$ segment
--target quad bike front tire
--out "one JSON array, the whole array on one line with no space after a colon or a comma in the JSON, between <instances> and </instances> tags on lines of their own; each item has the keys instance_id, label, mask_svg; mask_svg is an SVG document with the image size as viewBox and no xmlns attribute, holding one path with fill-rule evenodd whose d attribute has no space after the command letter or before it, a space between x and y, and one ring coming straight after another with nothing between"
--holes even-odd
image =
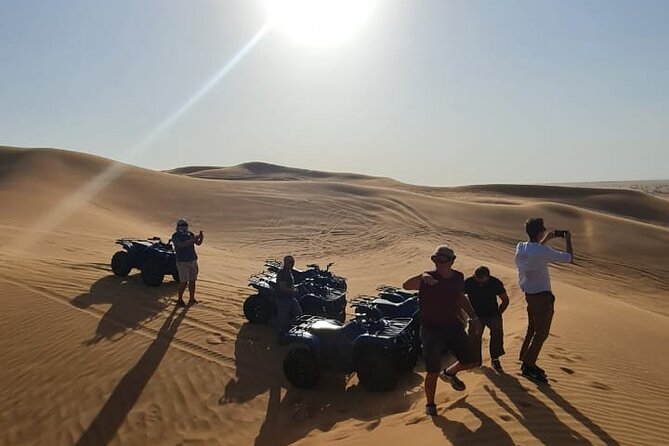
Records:
<instances>
[{"instance_id":1,"label":"quad bike front tire","mask_svg":"<svg viewBox=\"0 0 669 446\"><path fill-rule=\"evenodd\" d=\"M162 270L162 265L158 264L158 262L152 261L148 261L142 266L141 273L141 278L145 285L153 287L158 286L163 282L164 278L164 274Z\"/></svg>"},{"instance_id":2,"label":"quad bike front tire","mask_svg":"<svg viewBox=\"0 0 669 446\"><path fill-rule=\"evenodd\" d=\"M297 347L288 351L284 359L283 366L284 373L287 379L294 387L304 389L313 388L319 380L321 375L321 368L315 355L310 349L303 347Z\"/></svg>"},{"instance_id":3,"label":"quad bike front tire","mask_svg":"<svg viewBox=\"0 0 669 446\"><path fill-rule=\"evenodd\" d=\"M380 349L366 349L360 356L357 362L356 370L359 381L363 387L370 391L389 391L395 388L399 379L399 370L390 354Z\"/></svg>"},{"instance_id":4,"label":"quad bike front tire","mask_svg":"<svg viewBox=\"0 0 669 446\"><path fill-rule=\"evenodd\" d=\"M132 266L130 256L126 251L118 251L112 256L111 263L111 268L114 274L121 277L125 277L131 272Z\"/></svg>"},{"instance_id":5,"label":"quad bike front tire","mask_svg":"<svg viewBox=\"0 0 669 446\"><path fill-rule=\"evenodd\" d=\"M244 303L243 310L245 316L249 322L256 324L265 324L269 321L273 313L273 308L272 304L268 298L255 294L256 295L249 296Z\"/></svg>"}]
</instances>

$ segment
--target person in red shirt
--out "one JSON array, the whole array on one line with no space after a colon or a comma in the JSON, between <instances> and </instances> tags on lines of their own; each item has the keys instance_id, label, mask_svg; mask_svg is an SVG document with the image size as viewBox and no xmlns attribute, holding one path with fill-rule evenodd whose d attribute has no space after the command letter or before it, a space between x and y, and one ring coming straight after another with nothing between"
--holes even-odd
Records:
<instances>
[{"instance_id":1,"label":"person in red shirt","mask_svg":"<svg viewBox=\"0 0 669 446\"><path fill-rule=\"evenodd\" d=\"M443 245L437 247L431 258L435 265L435 269L410 278L404 282L403 287L408 290L419 290L418 297L420 310L421 338L426 370L425 384L426 404L426 414L433 416L438 415L434 401L438 377L447 382L456 390L463 391L467 386L456 376L458 372L478 367L477 358L462 321L463 310L468 315L470 331L475 334L482 329L473 309L464 293L464 274L451 268L456 258L454 251L447 246ZM458 360L446 369L441 370L441 356L446 349L450 350Z\"/></svg>"}]
</instances>

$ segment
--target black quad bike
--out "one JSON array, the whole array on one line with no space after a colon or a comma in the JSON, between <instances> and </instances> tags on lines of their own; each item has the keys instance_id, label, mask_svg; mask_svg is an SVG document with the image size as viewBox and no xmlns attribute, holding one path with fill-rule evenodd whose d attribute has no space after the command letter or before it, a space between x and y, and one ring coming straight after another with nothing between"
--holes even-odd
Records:
<instances>
[{"instance_id":1,"label":"black quad bike","mask_svg":"<svg viewBox=\"0 0 669 446\"><path fill-rule=\"evenodd\" d=\"M124 277L128 275L133 268L137 268L141 270L141 279L148 286L157 286L162 283L165 275L171 274L176 282L179 280L178 273L176 266L176 257L174 249L171 243L163 243L160 238L155 237L147 239L122 239L116 240L116 243L122 246L123 250L116 252L111 259L111 269L115 275Z\"/></svg>"},{"instance_id":2,"label":"black quad bike","mask_svg":"<svg viewBox=\"0 0 669 446\"><path fill-rule=\"evenodd\" d=\"M372 307L361 304L356 307L356 318L346 324L316 316L302 316L289 331L286 338L290 344L283 363L284 374L292 385L298 388L310 388L316 385L324 371L328 371L348 374L356 371L360 384L370 391L388 391L395 387L401 374L413 370L420 354L415 341L410 318L383 319L379 311Z\"/></svg>"},{"instance_id":3,"label":"black quad bike","mask_svg":"<svg viewBox=\"0 0 669 446\"><path fill-rule=\"evenodd\" d=\"M420 338L419 308L418 293L391 286L384 285L377 288L379 292L377 296L369 296L363 295L355 297L351 301L351 305L357 312L357 307L361 306L363 307L370 306L376 310L385 319L398 319L411 318L411 328L414 333L414 338L417 348L421 347Z\"/></svg>"},{"instance_id":4,"label":"black quad bike","mask_svg":"<svg viewBox=\"0 0 669 446\"><path fill-rule=\"evenodd\" d=\"M321 316L341 321L345 321L346 297L346 282L344 278L336 276L329 271L330 263L327 270L322 270L316 265L309 265L308 269L303 271L293 270L296 293L295 297L300 305L304 314ZM274 260L268 260L266 264L267 270L249 277L249 286L255 288L257 293L248 297L244 303L243 311L247 319L252 323L267 323L276 312L275 296L277 265Z\"/></svg>"}]
</instances>

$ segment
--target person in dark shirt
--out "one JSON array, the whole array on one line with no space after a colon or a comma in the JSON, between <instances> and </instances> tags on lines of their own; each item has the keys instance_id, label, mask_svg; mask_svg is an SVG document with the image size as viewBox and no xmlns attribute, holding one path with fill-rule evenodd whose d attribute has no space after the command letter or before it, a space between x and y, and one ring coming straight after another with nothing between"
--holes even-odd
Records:
<instances>
[{"instance_id":1,"label":"person in dark shirt","mask_svg":"<svg viewBox=\"0 0 669 446\"><path fill-rule=\"evenodd\" d=\"M195 298L196 282L199 271L197 260L197 256L194 246L203 244L204 235L201 230L197 236L188 230L188 222L184 219L178 219L176 227L176 232L172 235L171 239L175 247L176 257L176 264L180 283L178 291L178 295L177 306L185 306L183 299L183 294L188 286L190 298L188 304L196 304L197 300Z\"/></svg>"},{"instance_id":2,"label":"person in dark shirt","mask_svg":"<svg viewBox=\"0 0 669 446\"><path fill-rule=\"evenodd\" d=\"M289 255L284 257L282 269L277 274L277 283L275 293L276 297L277 315L277 334L279 342L282 342L282 338L287 332L290 326L291 321L302 314L301 308L295 297L295 284L292 272L295 264L295 258Z\"/></svg>"},{"instance_id":3,"label":"person in dark shirt","mask_svg":"<svg viewBox=\"0 0 669 446\"><path fill-rule=\"evenodd\" d=\"M404 282L403 287L408 290L419 290L419 318L421 326L421 338L426 369L425 392L427 401L425 410L428 415L437 416L435 400L437 377L449 383L455 390L462 391L467 387L456 375L458 372L476 367L476 355L472 349L461 318L463 310L468 314L471 332L478 333L481 329L475 313L464 293L464 277L462 273L451 268L456 257L452 249L443 245L438 247L431 258L435 265L435 269L410 278ZM441 355L447 348L456 356L456 362L446 369L441 371Z\"/></svg>"},{"instance_id":4,"label":"person in dark shirt","mask_svg":"<svg viewBox=\"0 0 669 446\"><path fill-rule=\"evenodd\" d=\"M509 305L509 298L502 282L495 277L491 276L488 267L481 266L475 270L474 275L465 281L465 292L481 323L490 330L490 342L489 346L492 368L499 373L504 372L499 359L505 353L503 345L503 324L502 315ZM473 337L476 342L476 351L479 365L482 361L482 329L478 336ZM502 301L498 306L498 297Z\"/></svg>"}]
</instances>

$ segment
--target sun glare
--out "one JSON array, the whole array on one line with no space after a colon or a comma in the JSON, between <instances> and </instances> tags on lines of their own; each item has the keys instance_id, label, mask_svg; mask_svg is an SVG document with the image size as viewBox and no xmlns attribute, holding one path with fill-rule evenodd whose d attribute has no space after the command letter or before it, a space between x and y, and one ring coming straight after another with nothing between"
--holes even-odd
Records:
<instances>
[{"instance_id":1,"label":"sun glare","mask_svg":"<svg viewBox=\"0 0 669 446\"><path fill-rule=\"evenodd\" d=\"M329 47L339 45L350 39L367 21L377 5L378 0L267 0L266 5L271 27L286 35L292 40L300 44L311 46Z\"/></svg>"}]
</instances>

